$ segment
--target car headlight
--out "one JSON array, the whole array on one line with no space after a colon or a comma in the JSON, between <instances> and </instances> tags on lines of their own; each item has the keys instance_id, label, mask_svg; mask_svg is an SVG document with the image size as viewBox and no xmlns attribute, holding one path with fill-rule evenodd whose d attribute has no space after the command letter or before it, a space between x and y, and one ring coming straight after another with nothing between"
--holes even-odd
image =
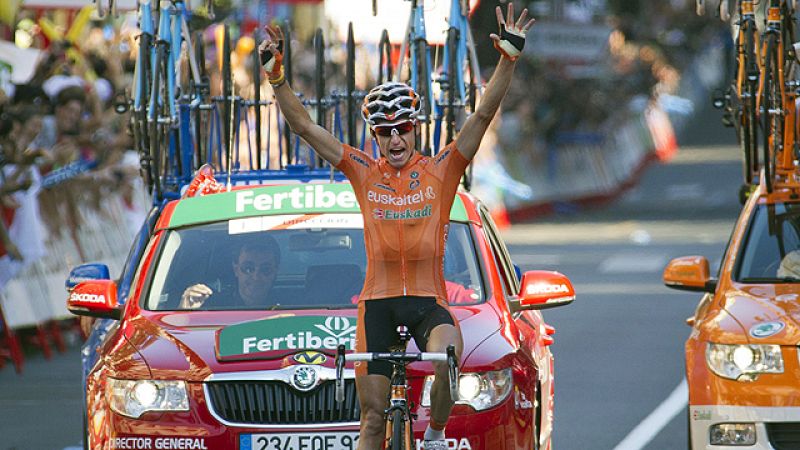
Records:
<instances>
[{"instance_id":1,"label":"car headlight","mask_svg":"<svg viewBox=\"0 0 800 450\"><path fill-rule=\"evenodd\" d=\"M760 373L783 373L784 369L780 345L752 344L734 345L708 343L706 351L706 358L708 366L716 375L730 379L744 381L754 381Z\"/></svg>"},{"instance_id":2,"label":"car headlight","mask_svg":"<svg viewBox=\"0 0 800 450\"><path fill-rule=\"evenodd\" d=\"M471 405L477 411L491 408L499 404L507 398L512 390L513 384L512 371L509 367L498 371L475 373L462 373L459 378L459 400L455 403ZM425 378L421 401L422 406L430 407L430 391L436 376L432 375Z\"/></svg>"},{"instance_id":3,"label":"car headlight","mask_svg":"<svg viewBox=\"0 0 800 450\"><path fill-rule=\"evenodd\" d=\"M120 380L109 377L108 388L106 392L108 401L112 410L119 414L133 418L138 418L146 412L159 411L189 411L186 385L184 381L148 380Z\"/></svg>"}]
</instances>

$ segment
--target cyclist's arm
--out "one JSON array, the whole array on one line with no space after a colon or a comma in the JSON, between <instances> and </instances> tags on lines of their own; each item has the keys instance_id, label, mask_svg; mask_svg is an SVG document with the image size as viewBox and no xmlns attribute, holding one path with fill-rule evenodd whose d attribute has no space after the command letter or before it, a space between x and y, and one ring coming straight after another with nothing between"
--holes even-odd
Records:
<instances>
[{"instance_id":1,"label":"cyclist's arm","mask_svg":"<svg viewBox=\"0 0 800 450\"><path fill-rule=\"evenodd\" d=\"M496 113L509 87L514 73L515 62L502 56L491 78L488 83L477 109L467 120L455 140L457 149L467 160L471 160L477 152L481 141Z\"/></svg>"},{"instance_id":2,"label":"cyclist's arm","mask_svg":"<svg viewBox=\"0 0 800 450\"><path fill-rule=\"evenodd\" d=\"M276 97L282 112L292 131L305 140L317 153L321 157L335 166L340 162L343 156L342 143L325 129L312 121L308 113L287 82L282 85L274 89Z\"/></svg>"}]
</instances>

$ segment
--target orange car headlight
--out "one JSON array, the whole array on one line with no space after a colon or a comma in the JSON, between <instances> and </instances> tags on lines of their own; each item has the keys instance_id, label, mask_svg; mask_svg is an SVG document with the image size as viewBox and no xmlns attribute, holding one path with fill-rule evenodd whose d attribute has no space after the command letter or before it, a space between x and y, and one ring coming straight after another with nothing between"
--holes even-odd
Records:
<instances>
[{"instance_id":1,"label":"orange car headlight","mask_svg":"<svg viewBox=\"0 0 800 450\"><path fill-rule=\"evenodd\" d=\"M724 378L742 381L753 381L761 374L768 373L775 374L784 372L784 368L780 345L754 344L737 344L733 345L708 343L706 351L706 360L709 367L716 375Z\"/></svg>"}]
</instances>

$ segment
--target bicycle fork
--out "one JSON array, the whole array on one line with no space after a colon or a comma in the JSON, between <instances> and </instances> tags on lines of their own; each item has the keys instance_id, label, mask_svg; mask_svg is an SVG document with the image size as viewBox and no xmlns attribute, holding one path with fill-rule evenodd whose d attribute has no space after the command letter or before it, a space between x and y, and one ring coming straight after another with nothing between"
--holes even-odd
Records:
<instances>
[{"instance_id":1,"label":"bicycle fork","mask_svg":"<svg viewBox=\"0 0 800 450\"><path fill-rule=\"evenodd\" d=\"M412 424L417 415L411 412L408 404L407 397L408 385L404 382L401 384L394 384L391 386L390 401L390 406L385 410L386 422L385 440L384 441L386 449L392 449L401 448L405 450L413 450L412 439L413 433ZM393 439L401 439L401 445L393 445ZM402 421L404 426L400 427L397 426L396 421ZM402 430L401 435L396 435L397 430Z\"/></svg>"}]
</instances>

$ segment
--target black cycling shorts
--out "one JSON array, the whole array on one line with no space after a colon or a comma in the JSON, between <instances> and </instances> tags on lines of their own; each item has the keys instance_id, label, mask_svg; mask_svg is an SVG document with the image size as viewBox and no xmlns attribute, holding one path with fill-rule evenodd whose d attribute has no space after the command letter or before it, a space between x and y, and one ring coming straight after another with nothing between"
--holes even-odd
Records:
<instances>
[{"instance_id":1,"label":"black cycling shorts","mask_svg":"<svg viewBox=\"0 0 800 450\"><path fill-rule=\"evenodd\" d=\"M420 351L426 351L428 339L432 330L437 326L442 324L457 325L449 309L439 303L432 297L405 296L381 299L366 300L359 302L359 315L356 348L356 352L386 352L399 345L398 326L405 325L414 339ZM363 364L356 363L356 374L378 374L391 378L392 364L385 361L375 361L367 363L366 373L363 369Z\"/></svg>"}]
</instances>

